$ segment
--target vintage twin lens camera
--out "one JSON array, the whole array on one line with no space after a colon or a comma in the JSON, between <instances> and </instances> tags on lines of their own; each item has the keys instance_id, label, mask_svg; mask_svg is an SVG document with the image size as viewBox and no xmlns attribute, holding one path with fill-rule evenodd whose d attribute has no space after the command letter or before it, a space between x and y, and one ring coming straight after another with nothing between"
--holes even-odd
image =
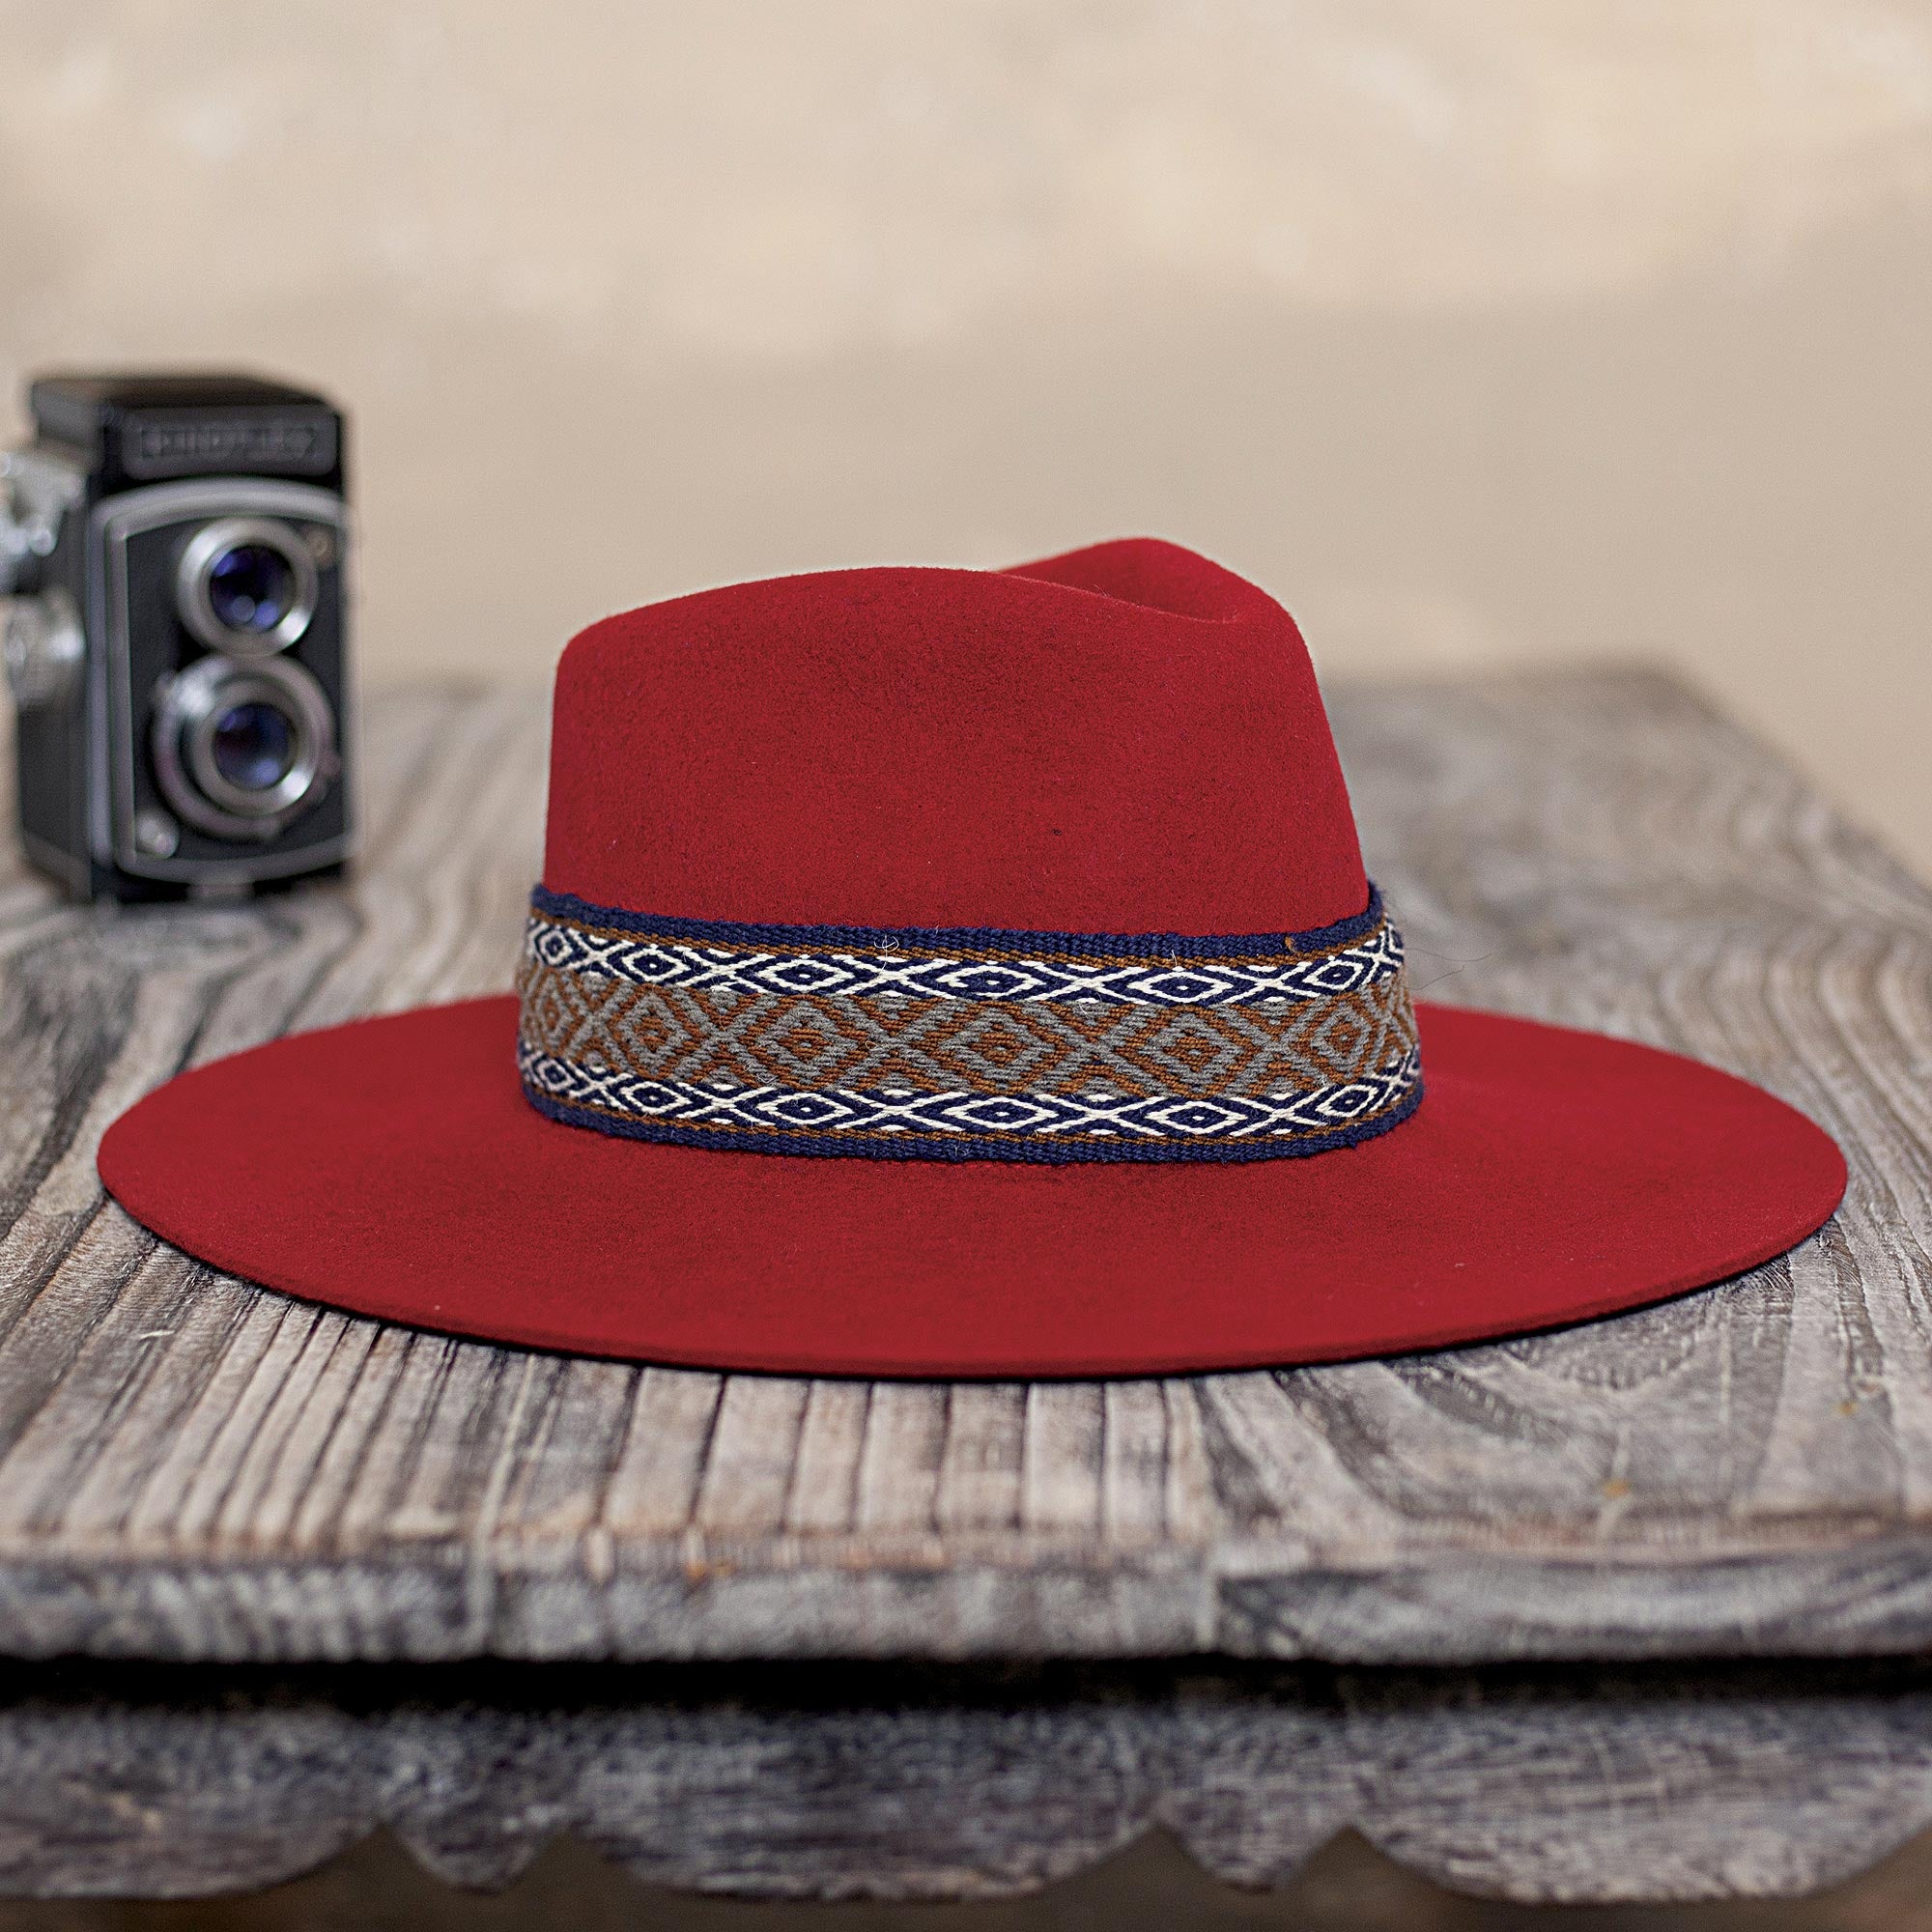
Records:
<instances>
[{"instance_id":1,"label":"vintage twin lens camera","mask_svg":"<svg viewBox=\"0 0 1932 1932\"><path fill-rule=\"evenodd\" d=\"M6 667L17 708L19 823L27 857L79 897L129 899L222 895L340 867L353 832L344 768L347 524L342 415L318 394L242 376L53 376L30 384L34 441L0 458L0 574Z\"/></svg>"}]
</instances>

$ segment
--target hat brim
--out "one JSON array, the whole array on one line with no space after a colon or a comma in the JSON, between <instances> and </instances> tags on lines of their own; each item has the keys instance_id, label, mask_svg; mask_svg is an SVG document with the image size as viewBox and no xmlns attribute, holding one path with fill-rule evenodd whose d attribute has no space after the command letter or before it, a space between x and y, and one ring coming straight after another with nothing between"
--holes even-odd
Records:
<instances>
[{"instance_id":1,"label":"hat brim","mask_svg":"<svg viewBox=\"0 0 1932 1932\"><path fill-rule=\"evenodd\" d=\"M1418 1008L1428 1092L1416 1115L1381 1139L1305 1158L1245 1162L1051 1165L842 1159L718 1151L622 1140L547 1121L524 1100L515 1069L516 1001L496 997L295 1036L185 1074L142 1100L110 1128L99 1155L104 1184L134 1217L191 1256L276 1290L368 1316L492 1341L676 1365L806 1374L964 1378L1124 1376L1329 1361L1512 1335L1638 1306L1740 1273L1817 1230L1842 1198L1847 1170L1829 1136L1771 1094L1692 1061L1610 1038L1463 1009Z\"/></svg>"}]
</instances>

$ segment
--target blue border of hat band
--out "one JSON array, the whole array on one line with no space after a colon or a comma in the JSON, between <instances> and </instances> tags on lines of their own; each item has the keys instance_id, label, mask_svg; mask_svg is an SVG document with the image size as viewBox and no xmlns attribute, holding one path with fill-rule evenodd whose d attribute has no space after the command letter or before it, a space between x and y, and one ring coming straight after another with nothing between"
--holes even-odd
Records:
<instances>
[{"instance_id":1,"label":"blue border of hat band","mask_svg":"<svg viewBox=\"0 0 1932 1932\"><path fill-rule=\"evenodd\" d=\"M753 923L654 916L598 904L537 885L529 896L533 914L615 931L728 945L806 949L831 946L862 950L1009 951L1027 954L1126 959L1229 958L1322 952L1367 937L1387 918L1380 892L1372 881L1364 912L1321 927L1285 934L1279 931L1235 936L1198 936L1160 932L1120 935L990 928L871 928L834 924Z\"/></svg>"}]
</instances>

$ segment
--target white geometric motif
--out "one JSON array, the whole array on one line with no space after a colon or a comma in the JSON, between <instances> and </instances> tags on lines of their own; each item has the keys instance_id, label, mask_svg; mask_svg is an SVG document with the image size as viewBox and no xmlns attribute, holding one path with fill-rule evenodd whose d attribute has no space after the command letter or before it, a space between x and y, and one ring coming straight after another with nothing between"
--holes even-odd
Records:
<instances>
[{"instance_id":1,"label":"white geometric motif","mask_svg":"<svg viewBox=\"0 0 1932 1932\"><path fill-rule=\"evenodd\" d=\"M1420 1082L1419 1059L1414 1049L1373 1075L1302 1094L1260 1096L1072 1096L1036 1093L972 1094L863 1093L647 1080L623 1071L588 1067L526 1048L519 1054L523 1079L533 1091L564 1106L687 1129L754 1134L864 1132L867 1137L898 1135L1139 1141L1258 1142L1337 1132L1382 1115L1406 1097Z\"/></svg>"},{"instance_id":2,"label":"white geometric motif","mask_svg":"<svg viewBox=\"0 0 1932 1932\"><path fill-rule=\"evenodd\" d=\"M1324 953L1223 959L1085 959L1064 955L1007 958L952 957L941 952L727 947L656 935L642 936L532 915L526 949L535 960L554 970L690 990L852 996L895 991L917 997L990 1002L1066 1002L1207 1007L1283 999L1312 1001L1372 985L1402 969L1401 934L1388 920L1353 944Z\"/></svg>"}]
</instances>

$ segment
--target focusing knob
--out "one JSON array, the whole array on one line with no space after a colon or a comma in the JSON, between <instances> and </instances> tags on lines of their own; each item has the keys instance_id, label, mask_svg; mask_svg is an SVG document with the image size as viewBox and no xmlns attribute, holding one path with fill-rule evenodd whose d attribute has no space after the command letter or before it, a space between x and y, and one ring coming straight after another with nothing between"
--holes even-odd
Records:
<instances>
[{"instance_id":1,"label":"focusing knob","mask_svg":"<svg viewBox=\"0 0 1932 1932\"><path fill-rule=\"evenodd\" d=\"M32 585L39 564L55 551L65 515L83 499L86 479L68 460L34 450L0 452L0 597Z\"/></svg>"},{"instance_id":2,"label":"focusing knob","mask_svg":"<svg viewBox=\"0 0 1932 1932\"><path fill-rule=\"evenodd\" d=\"M16 704L23 710L42 706L68 696L77 680L84 655L84 639L79 614L71 595L57 587L38 596L7 599L4 605L4 658L7 680Z\"/></svg>"}]
</instances>

